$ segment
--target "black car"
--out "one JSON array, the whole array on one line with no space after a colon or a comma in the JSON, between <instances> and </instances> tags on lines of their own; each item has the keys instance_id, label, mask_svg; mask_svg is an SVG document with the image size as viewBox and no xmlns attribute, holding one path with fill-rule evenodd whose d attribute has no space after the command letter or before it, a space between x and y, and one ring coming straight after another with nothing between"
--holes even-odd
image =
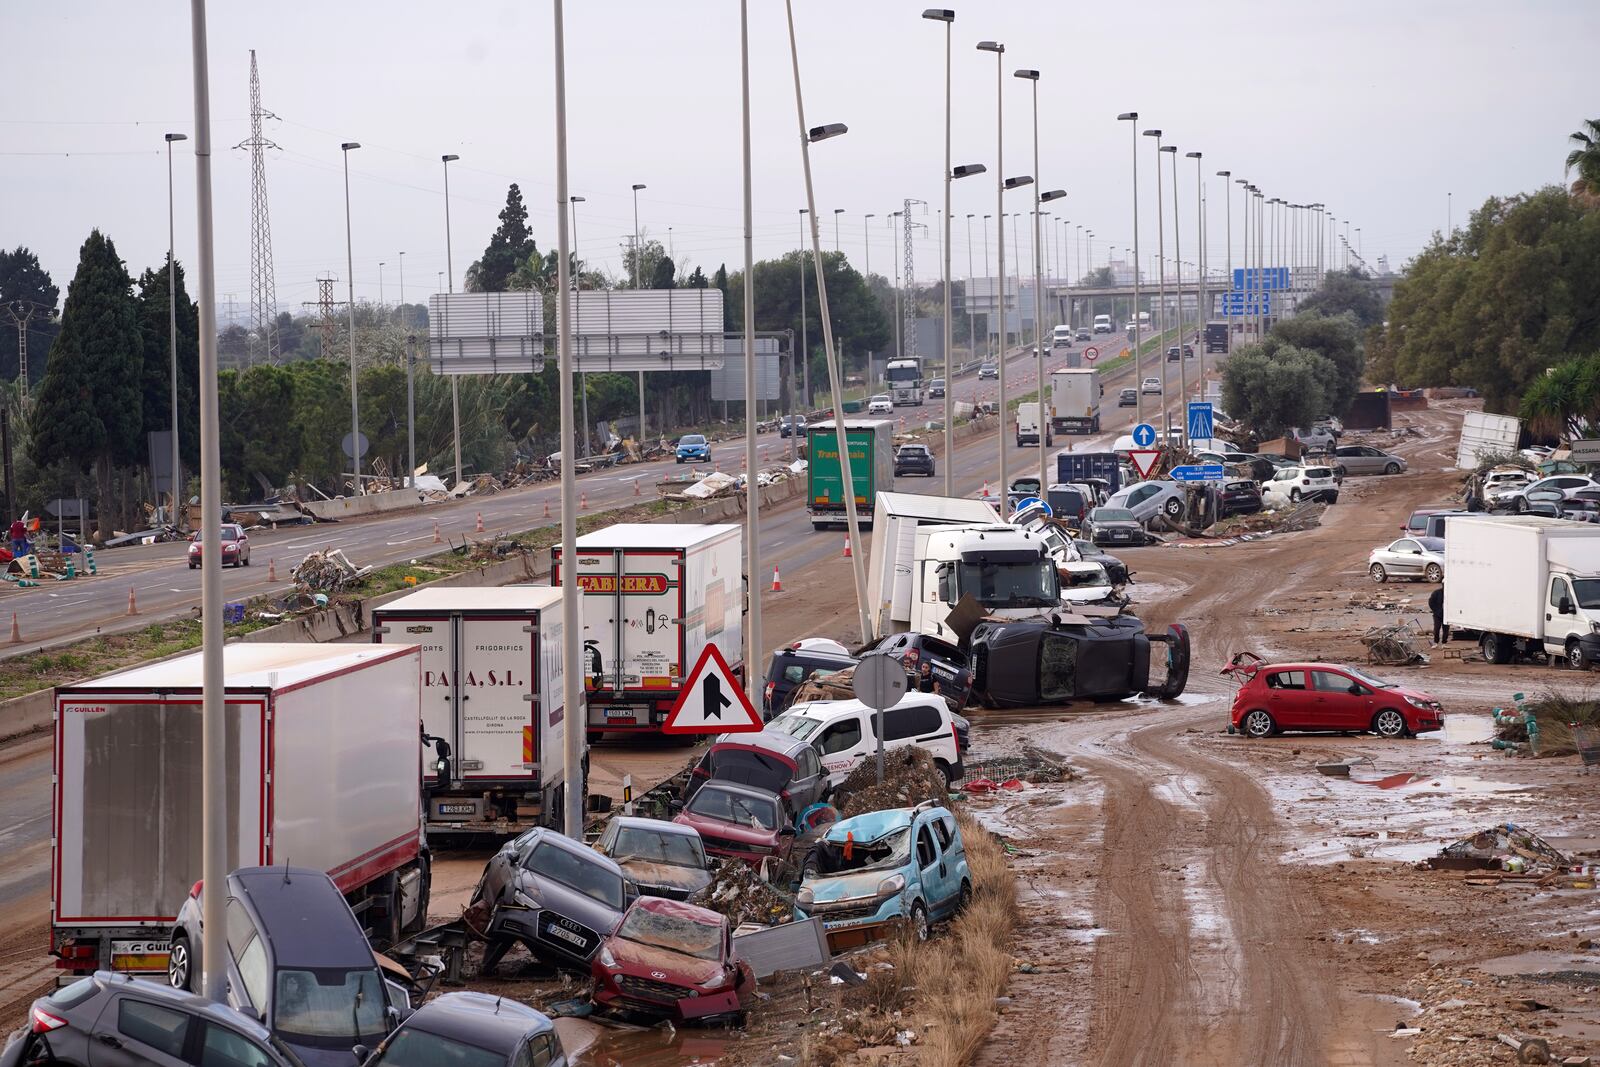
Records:
<instances>
[{"instance_id":1,"label":"black car","mask_svg":"<svg viewBox=\"0 0 1600 1067\"><path fill-rule=\"evenodd\" d=\"M377 1049L363 1067L411 1067L422 1064L458 1067L565 1067L568 1062L551 1018L513 999L487 993L458 991L444 994L424 1005ZM201 1059L202 1066L211 1063L209 1058Z\"/></svg>"},{"instance_id":2,"label":"black car","mask_svg":"<svg viewBox=\"0 0 1600 1067\"><path fill-rule=\"evenodd\" d=\"M928 397L932 399L943 398L946 394L946 386L944 378L934 378L930 380L928 390Z\"/></svg>"},{"instance_id":3,"label":"black car","mask_svg":"<svg viewBox=\"0 0 1600 1067\"><path fill-rule=\"evenodd\" d=\"M775 650L770 659L762 697L762 711L765 719L770 719L788 708L792 702L795 691L811 676L818 673L830 673L854 666L858 661L839 646L832 649L809 647L807 642L796 642L788 647Z\"/></svg>"},{"instance_id":4,"label":"black car","mask_svg":"<svg viewBox=\"0 0 1600 1067\"><path fill-rule=\"evenodd\" d=\"M1180 350L1178 346L1174 345L1169 347L1166 351L1166 359L1170 362L1178 362L1180 359Z\"/></svg>"},{"instance_id":5,"label":"black car","mask_svg":"<svg viewBox=\"0 0 1600 1067\"><path fill-rule=\"evenodd\" d=\"M1074 334L1077 341L1091 341L1093 337L1092 332L1087 328L1079 327Z\"/></svg>"},{"instance_id":6,"label":"black car","mask_svg":"<svg viewBox=\"0 0 1600 1067\"><path fill-rule=\"evenodd\" d=\"M491 973L513 944L521 941L534 956L557 967L587 976L599 945L614 931L634 893L615 861L549 828L539 827L514 838L489 860L471 902L487 908L487 944L481 970L484 975Z\"/></svg>"},{"instance_id":7,"label":"black car","mask_svg":"<svg viewBox=\"0 0 1600 1067\"><path fill-rule=\"evenodd\" d=\"M1124 508L1098 507L1089 512L1082 525L1082 535L1097 546L1117 545L1131 547L1146 544L1147 534L1143 526L1134 516L1132 512Z\"/></svg>"},{"instance_id":8,"label":"black car","mask_svg":"<svg viewBox=\"0 0 1600 1067\"><path fill-rule=\"evenodd\" d=\"M804 434L807 428L807 421L804 416L785 416L779 419L779 430L781 438L787 438L799 434Z\"/></svg>"},{"instance_id":9,"label":"black car","mask_svg":"<svg viewBox=\"0 0 1600 1067\"><path fill-rule=\"evenodd\" d=\"M918 444L902 445L895 453L893 474L897 477L912 474L919 474L929 477L935 476L935 467L934 458L927 446Z\"/></svg>"},{"instance_id":10,"label":"black car","mask_svg":"<svg viewBox=\"0 0 1600 1067\"><path fill-rule=\"evenodd\" d=\"M1115 586L1128 584L1132 579L1132 574L1123 560L1102 550L1090 541L1075 539L1073 544L1082 560L1098 563L1104 567L1111 582Z\"/></svg>"},{"instance_id":11,"label":"black car","mask_svg":"<svg viewBox=\"0 0 1600 1067\"><path fill-rule=\"evenodd\" d=\"M1136 389L1132 388L1124 388L1119 391L1118 407L1136 407L1138 402L1138 394Z\"/></svg>"},{"instance_id":12,"label":"black car","mask_svg":"<svg viewBox=\"0 0 1600 1067\"><path fill-rule=\"evenodd\" d=\"M1223 483L1219 508L1221 515L1225 517L1236 514L1252 514L1261 510L1263 505L1258 484L1250 480L1236 480Z\"/></svg>"},{"instance_id":13,"label":"black car","mask_svg":"<svg viewBox=\"0 0 1600 1067\"><path fill-rule=\"evenodd\" d=\"M921 692L942 694L954 712L966 705L970 696L972 677L968 656L955 645L922 633L900 633L883 638L874 649L899 659Z\"/></svg>"},{"instance_id":14,"label":"black car","mask_svg":"<svg viewBox=\"0 0 1600 1067\"><path fill-rule=\"evenodd\" d=\"M1181 694L1186 686L1190 659L1190 642L1186 627L1171 625L1164 635L1148 636L1140 619L1126 614L1102 620L1070 621L1059 617L978 622L969 639L974 667L974 698L989 708L1033 707L1086 699L1119 699L1143 693L1169 700ZM1165 645L1166 677L1154 685L1150 676L1152 645Z\"/></svg>"}]
</instances>

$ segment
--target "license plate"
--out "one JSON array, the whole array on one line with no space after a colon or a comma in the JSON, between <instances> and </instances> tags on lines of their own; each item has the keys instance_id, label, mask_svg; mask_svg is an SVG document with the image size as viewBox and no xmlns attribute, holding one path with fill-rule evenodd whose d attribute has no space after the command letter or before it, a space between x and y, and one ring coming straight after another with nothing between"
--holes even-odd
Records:
<instances>
[{"instance_id":1,"label":"license plate","mask_svg":"<svg viewBox=\"0 0 1600 1067\"><path fill-rule=\"evenodd\" d=\"M607 707L605 710L605 716L608 720L615 719L630 721L635 721L637 717L637 713L636 709L629 707Z\"/></svg>"},{"instance_id":2,"label":"license plate","mask_svg":"<svg viewBox=\"0 0 1600 1067\"><path fill-rule=\"evenodd\" d=\"M436 808L441 815L474 815L478 809L475 803L439 803Z\"/></svg>"},{"instance_id":3,"label":"license plate","mask_svg":"<svg viewBox=\"0 0 1600 1067\"><path fill-rule=\"evenodd\" d=\"M567 942L581 949L588 947L586 939L579 935L554 924L548 924L545 931L549 935Z\"/></svg>"},{"instance_id":4,"label":"license plate","mask_svg":"<svg viewBox=\"0 0 1600 1067\"><path fill-rule=\"evenodd\" d=\"M111 969L117 971L157 972L166 970L170 952L170 940L112 940Z\"/></svg>"}]
</instances>

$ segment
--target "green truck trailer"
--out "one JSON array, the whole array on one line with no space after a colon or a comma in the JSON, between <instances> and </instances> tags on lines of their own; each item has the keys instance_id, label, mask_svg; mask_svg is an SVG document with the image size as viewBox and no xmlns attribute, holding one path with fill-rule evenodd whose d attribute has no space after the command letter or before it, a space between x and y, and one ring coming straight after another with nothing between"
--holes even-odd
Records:
<instances>
[{"instance_id":1,"label":"green truck trailer","mask_svg":"<svg viewBox=\"0 0 1600 1067\"><path fill-rule=\"evenodd\" d=\"M893 422L885 419L845 418L843 422L850 456L850 469L859 521L863 529L871 527L874 501L878 491L893 491ZM808 425L808 482L807 509L814 529L846 524L845 494L835 424L832 419Z\"/></svg>"}]
</instances>

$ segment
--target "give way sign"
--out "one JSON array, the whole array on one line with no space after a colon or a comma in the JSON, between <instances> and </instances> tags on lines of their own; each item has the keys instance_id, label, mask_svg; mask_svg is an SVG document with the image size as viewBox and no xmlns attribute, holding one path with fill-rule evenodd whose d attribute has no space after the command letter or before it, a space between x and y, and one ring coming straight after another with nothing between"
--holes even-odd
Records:
<instances>
[{"instance_id":1,"label":"give way sign","mask_svg":"<svg viewBox=\"0 0 1600 1067\"><path fill-rule=\"evenodd\" d=\"M662 727L664 734L705 734L757 732L763 729L762 722L716 645L707 643L678 699Z\"/></svg>"},{"instance_id":2,"label":"give way sign","mask_svg":"<svg viewBox=\"0 0 1600 1067\"><path fill-rule=\"evenodd\" d=\"M1161 449L1136 449L1127 451L1130 460L1141 479L1148 479L1151 472L1155 467L1161 454Z\"/></svg>"}]
</instances>

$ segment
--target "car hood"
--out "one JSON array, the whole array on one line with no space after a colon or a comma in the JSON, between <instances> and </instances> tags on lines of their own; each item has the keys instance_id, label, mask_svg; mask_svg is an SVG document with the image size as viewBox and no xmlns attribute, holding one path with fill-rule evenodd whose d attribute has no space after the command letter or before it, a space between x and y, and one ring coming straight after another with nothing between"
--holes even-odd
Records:
<instances>
[{"instance_id":1,"label":"car hood","mask_svg":"<svg viewBox=\"0 0 1600 1067\"><path fill-rule=\"evenodd\" d=\"M1404 687L1393 687L1384 691L1396 694L1402 697L1434 705L1442 706L1441 702L1434 696L1423 691Z\"/></svg>"},{"instance_id":2,"label":"car hood","mask_svg":"<svg viewBox=\"0 0 1600 1067\"><path fill-rule=\"evenodd\" d=\"M552 879L540 877L537 873L523 872L523 885L530 883L536 888L529 895L546 909L574 920L594 930L602 937L610 935L622 918L621 911Z\"/></svg>"},{"instance_id":3,"label":"car hood","mask_svg":"<svg viewBox=\"0 0 1600 1067\"><path fill-rule=\"evenodd\" d=\"M641 888L661 888L692 894L710 885L711 877L709 871L671 864L642 860L618 861L625 875Z\"/></svg>"},{"instance_id":4,"label":"car hood","mask_svg":"<svg viewBox=\"0 0 1600 1067\"><path fill-rule=\"evenodd\" d=\"M702 986L720 976L725 969L721 960L708 960L688 954L636 942L619 937L612 937L606 941L606 947L617 961L617 969L621 972L676 984ZM665 979L656 978L654 971L665 974Z\"/></svg>"},{"instance_id":5,"label":"car hood","mask_svg":"<svg viewBox=\"0 0 1600 1067\"><path fill-rule=\"evenodd\" d=\"M776 830L766 831L705 817L684 810L673 820L682 824L692 826L704 836L715 836L731 841L755 845L772 846L776 843L779 835Z\"/></svg>"},{"instance_id":6,"label":"car hood","mask_svg":"<svg viewBox=\"0 0 1600 1067\"><path fill-rule=\"evenodd\" d=\"M878 886L884 879L901 872L903 868L883 868L830 876L815 876L806 880L802 885L811 891L814 903L829 903L859 898L871 898L877 896Z\"/></svg>"}]
</instances>

